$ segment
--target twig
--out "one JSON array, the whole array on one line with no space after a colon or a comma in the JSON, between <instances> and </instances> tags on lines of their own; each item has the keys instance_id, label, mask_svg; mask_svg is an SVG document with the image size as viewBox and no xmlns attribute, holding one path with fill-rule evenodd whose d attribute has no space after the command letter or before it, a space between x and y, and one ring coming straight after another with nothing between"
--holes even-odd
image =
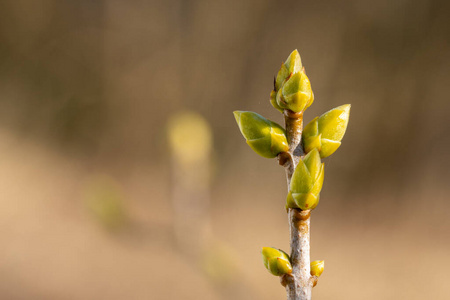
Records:
<instances>
[{"instance_id":1,"label":"twig","mask_svg":"<svg viewBox=\"0 0 450 300\"><path fill-rule=\"evenodd\" d=\"M311 299L312 282L310 272L310 210L303 211L299 209L288 208L288 217L290 230L291 262L293 271L291 275L286 279L287 300L307 300ZM285 153L279 156L279 163L285 167L287 178L288 190L293 173L299 161L304 154L304 152L301 141L303 122L303 114L286 110L284 111L285 119L287 140L289 144L289 153Z\"/></svg>"},{"instance_id":2,"label":"twig","mask_svg":"<svg viewBox=\"0 0 450 300\"><path fill-rule=\"evenodd\" d=\"M261 156L268 158L278 158L278 163L285 168L288 188L288 194L286 200L286 206L289 220L291 253L290 258L283 250L270 247L263 247L262 252L264 265L272 275L279 276L281 284L286 288L288 300L310 300L312 291L324 269L324 260L318 260L310 263L310 212L317 206L324 179L324 164L320 159L330 156L339 148L348 123L350 104L341 105L315 118L303 128L303 113L314 101L314 97L309 80L301 63L301 59L298 51L294 50L283 64L274 79L274 88L270 94L270 102L274 108L283 113L285 120L285 128L274 122L254 112L234 111L235 118L241 132L250 147Z\"/></svg>"}]
</instances>

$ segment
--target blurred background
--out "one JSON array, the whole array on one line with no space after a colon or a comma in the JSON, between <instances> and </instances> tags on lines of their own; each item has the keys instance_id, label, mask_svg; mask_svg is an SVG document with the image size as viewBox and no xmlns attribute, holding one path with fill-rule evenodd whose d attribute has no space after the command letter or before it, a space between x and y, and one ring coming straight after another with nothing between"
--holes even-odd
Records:
<instances>
[{"instance_id":1,"label":"blurred background","mask_svg":"<svg viewBox=\"0 0 450 300\"><path fill-rule=\"evenodd\" d=\"M285 203L286 185L284 170L275 161L258 157L245 143L232 116L232 110L252 110L282 124L282 116L268 103L274 75L291 51L298 48L315 94L315 104L305 112L305 122L336 106L352 103L351 120L341 148L326 160L326 177L320 204L312 216L312 260L326 260L326 269L313 293L314 299L449 299L448 270L450 266L449 212L450 146L450 2L444 0L252 1L224 0L123 1L1 0L0 11L0 299L285 299L285 292L278 280L264 269L260 252L262 245L290 249Z\"/></svg>"}]
</instances>

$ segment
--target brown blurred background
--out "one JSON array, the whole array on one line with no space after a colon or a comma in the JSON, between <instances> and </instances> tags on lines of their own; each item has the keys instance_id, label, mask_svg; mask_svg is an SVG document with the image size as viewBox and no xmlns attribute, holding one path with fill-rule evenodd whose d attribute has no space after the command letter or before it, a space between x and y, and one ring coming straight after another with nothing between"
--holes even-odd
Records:
<instances>
[{"instance_id":1,"label":"brown blurred background","mask_svg":"<svg viewBox=\"0 0 450 300\"><path fill-rule=\"evenodd\" d=\"M299 49L316 97L315 103L306 113L306 122L329 109L345 103L353 104L349 126L341 148L326 161L326 177L320 204L312 216L312 259L326 260L325 271L313 293L314 299L449 299L448 271L450 267L449 171L450 123L450 1L441 0L419 1L396 0L300 1L208 1L2 0L0 4L0 299L285 299L285 290L263 267L260 250L263 245L289 249L287 219L284 207L286 188L284 170L274 161L256 156L245 143L232 117L232 110L253 110L281 124L282 117L268 102L274 74L292 50ZM204 130L212 135L212 150L181 168L167 137L168 119L184 109L199 113L210 126Z\"/></svg>"}]
</instances>

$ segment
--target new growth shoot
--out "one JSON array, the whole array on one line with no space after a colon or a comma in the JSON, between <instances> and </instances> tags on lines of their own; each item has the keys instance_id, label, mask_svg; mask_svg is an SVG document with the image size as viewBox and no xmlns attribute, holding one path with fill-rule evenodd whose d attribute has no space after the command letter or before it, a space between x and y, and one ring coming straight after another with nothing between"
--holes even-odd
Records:
<instances>
[{"instance_id":1,"label":"new growth shoot","mask_svg":"<svg viewBox=\"0 0 450 300\"><path fill-rule=\"evenodd\" d=\"M278 158L278 163L285 168L288 186L286 205L290 229L290 242L291 250L290 255L279 249L268 247L263 247L262 252L264 264L271 274L280 277L282 285L286 287L288 300L311 300L311 293L324 269L324 260L310 262L310 219L311 211L318 205L323 184L325 164L321 160L333 154L340 146L348 124L350 109L350 103L335 108L314 119L303 128L303 115L305 111L314 101L314 96L309 79L302 64L299 52L295 49L282 65L274 80L274 88L270 94L270 104L284 115L285 123L284 128L278 124L254 112L242 111L235 111L234 115L239 128L247 143L256 153L267 158Z\"/></svg>"}]
</instances>

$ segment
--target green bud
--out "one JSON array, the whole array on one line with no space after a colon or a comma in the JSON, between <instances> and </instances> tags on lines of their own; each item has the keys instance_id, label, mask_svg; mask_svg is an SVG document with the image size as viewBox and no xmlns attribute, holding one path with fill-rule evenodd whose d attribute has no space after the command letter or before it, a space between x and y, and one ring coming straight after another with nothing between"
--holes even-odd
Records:
<instances>
[{"instance_id":1,"label":"green bud","mask_svg":"<svg viewBox=\"0 0 450 300\"><path fill-rule=\"evenodd\" d=\"M288 109L295 112L299 112L303 111L312 104L313 100L313 95L310 82L303 70L294 74L284 83L277 93L276 99L278 106L284 109Z\"/></svg>"},{"instance_id":2,"label":"green bud","mask_svg":"<svg viewBox=\"0 0 450 300\"><path fill-rule=\"evenodd\" d=\"M339 147L341 145L341 141L345 133L348 123L351 104L347 104L335 108L314 119L308 124L305 127L303 131L302 137L304 148L306 153L310 152L314 148L318 149L320 154L321 158L327 157L334 153Z\"/></svg>"},{"instance_id":3,"label":"green bud","mask_svg":"<svg viewBox=\"0 0 450 300\"><path fill-rule=\"evenodd\" d=\"M299 162L291 179L290 190L288 194L286 208L299 208L303 210L311 210L315 208L319 201L319 195L322 188L324 176L324 165L320 159L320 155L317 149L313 149L301 160Z\"/></svg>"},{"instance_id":4,"label":"green bud","mask_svg":"<svg viewBox=\"0 0 450 300\"><path fill-rule=\"evenodd\" d=\"M289 257L284 251L270 247L263 247L262 250L263 261L265 266L269 271L271 273L276 276L279 276L292 273L292 267L290 262Z\"/></svg>"},{"instance_id":5,"label":"green bud","mask_svg":"<svg viewBox=\"0 0 450 300\"><path fill-rule=\"evenodd\" d=\"M275 79L274 86L274 91L271 92L271 104L278 110L282 112L284 109L288 109L297 112L303 111L313 103L314 98L309 80L302 65L301 58L297 50L294 50L282 65Z\"/></svg>"},{"instance_id":6,"label":"green bud","mask_svg":"<svg viewBox=\"0 0 450 300\"><path fill-rule=\"evenodd\" d=\"M291 75L301 71L302 67L301 58L299 53L297 49L292 52L284 63L282 63L281 67L276 77L275 82L275 91L278 91L281 87L287 78L289 78Z\"/></svg>"},{"instance_id":7,"label":"green bud","mask_svg":"<svg viewBox=\"0 0 450 300\"><path fill-rule=\"evenodd\" d=\"M319 277L323 272L324 270L324 262L322 259L321 261L317 260L310 263L310 273L311 275Z\"/></svg>"},{"instance_id":8,"label":"green bud","mask_svg":"<svg viewBox=\"0 0 450 300\"><path fill-rule=\"evenodd\" d=\"M288 151L289 147L286 137L285 130L279 125L269 120L254 112L242 111L235 111L234 116L242 134L246 140L248 145L257 153L262 156L268 158L275 158L279 153Z\"/></svg>"}]
</instances>

